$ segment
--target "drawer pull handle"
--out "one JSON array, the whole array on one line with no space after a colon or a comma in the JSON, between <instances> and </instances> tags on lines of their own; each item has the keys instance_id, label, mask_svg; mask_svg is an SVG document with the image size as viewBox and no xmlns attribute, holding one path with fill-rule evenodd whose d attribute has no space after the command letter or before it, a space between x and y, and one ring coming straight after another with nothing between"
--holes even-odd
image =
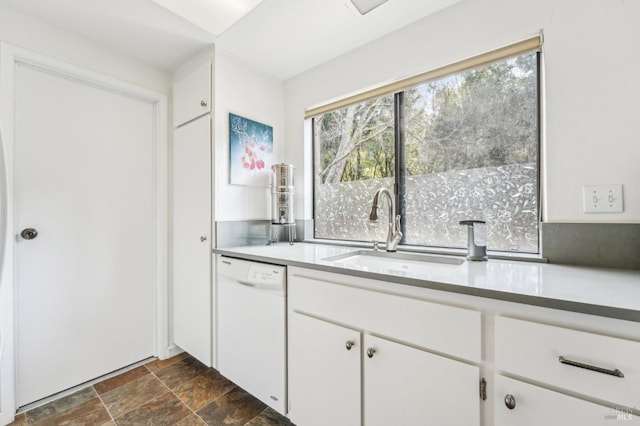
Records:
<instances>
[{"instance_id":1,"label":"drawer pull handle","mask_svg":"<svg viewBox=\"0 0 640 426\"><path fill-rule=\"evenodd\" d=\"M352 340L347 340L345 346L347 350L351 350L351 349L355 344L356 343Z\"/></svg>"},{"instance_id":2,"label":"drawer pull handle","mask_svg":"<svg viewBox=\"0 0 640 426\"><path fill-rule=\"evenodd\" d=\"M372 358L376 352L376 348L374 347L369 347L366 352L367 352L367 356L370 358Z\"/></svg>"},{"instance_id":3,"label":"drawer pull handle","mask_svg":"<svg viewBox=\"0 0 640 426\"><path fill-rule=\"evenodd\" d=\"M559 361L560 363L589 370L600 373L615 376L620 378L624 378L624 374L618 369L612 370L586 364L575 361L569 360L563 357L564 356L559 356Z\"/></svg>"}]
</instances>

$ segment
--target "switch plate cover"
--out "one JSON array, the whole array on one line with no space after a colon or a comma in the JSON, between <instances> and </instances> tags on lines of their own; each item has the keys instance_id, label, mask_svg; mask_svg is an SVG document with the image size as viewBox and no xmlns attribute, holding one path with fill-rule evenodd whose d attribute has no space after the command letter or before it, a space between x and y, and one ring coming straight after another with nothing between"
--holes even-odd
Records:
<instances>
[{"instance_id":1,"label":"switch plate cover","mask_svg":"<svg viewBox=\"0 0 640 426\"><path fill-rule=\"evenodd\" d=\"M583 186L583 208L585 213L618 213L623 212L623 192L621 184L615 184L611 185L601 185Z\"/></svg>"}]
</instances>

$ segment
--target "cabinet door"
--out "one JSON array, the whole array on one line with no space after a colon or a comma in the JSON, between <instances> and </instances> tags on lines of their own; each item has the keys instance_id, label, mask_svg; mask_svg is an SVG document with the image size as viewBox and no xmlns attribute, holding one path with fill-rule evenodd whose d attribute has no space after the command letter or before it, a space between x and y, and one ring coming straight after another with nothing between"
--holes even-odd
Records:
<instances>
[{"instance_id":1,"label":"cabinet door","mask_svg":"<svg viewBox=\"0 0 640 426\"><path fill-rule=\"evenodd\" d=\"M178 126L186 122L211 111L211 62L208 61L197 68L193 71L174 83L173 92L173 104L174 126Z\"/></svg>"},{"instance_id":2,"label":"cabinet door","mask_svg":"<svg viewBox=\"0 0 640 426\"><path fill-rule=\"evenodd\" d=\"M569 425L592 426L605 426L619 423L614 420L624 420L623 424L640 425L640 417L623 408L610 408L546 389L501 376L496 376L495 391L495 426L564 426ZM508 394L511 398L513 408L509 409L504 401Z\"/></svg>"},{"instance_id":3,"label":"cabinet door","mask_svg":"<svg viewBox=\"0 0 640 426\"><path fill-rule=\"evenodd\" d=\"M369 335L364 335L364 384L363 388L364 422L365 426L412 425L433 425L466 426L479 425L480 418L479 403L479 368L390 341ZM375 349L375 353L368 353L369 349Z\"/></svg>"},{"instance_id":4,"label":"cabinet door","mask_svg":"<svg viewBox=\"0 0 640 426\"><path fill-rule=\"evenodd\" d=\"M211 251L210 240L210 212L211 208L210 191L210 118L206 116L175 130L173 149L173 203L172 252L173 266L172 271L174 341L179 346L205 364L211 367L212 345L212 307L210 269Z\"/></svg>"},{"instance_id":5,"label":"cabinet door","mask_svg":"<svg viewBox=\"0 0 640 426\"><path fill-rule=\"evenodd\" d=\"M289 372L289 416L293 423L303 426L325 426L329 425L354 426L361 426L361 384L360 361L361 349L359 332L297 313L289 315ZM347 341L354 343L351 349L347 349Z\"/></svg>"}]
</instances>

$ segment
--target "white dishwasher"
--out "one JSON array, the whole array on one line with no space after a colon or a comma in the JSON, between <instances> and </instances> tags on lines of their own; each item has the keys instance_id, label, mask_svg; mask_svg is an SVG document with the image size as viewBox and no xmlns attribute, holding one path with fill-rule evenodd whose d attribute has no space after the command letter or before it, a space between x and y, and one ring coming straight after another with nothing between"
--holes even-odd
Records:
<instances>
[{"instance_id":1,"label":"white dishwasher","mask_svg":"<svg viewBox=\"0 0 640 426\"><path fill-rule=\"evenodd\" d=\"M282 414L286 414L286 267L247 261L228 257L218 256L217 263L217 334L218 368L221 374Z\"/></svg>"}]
</instances>

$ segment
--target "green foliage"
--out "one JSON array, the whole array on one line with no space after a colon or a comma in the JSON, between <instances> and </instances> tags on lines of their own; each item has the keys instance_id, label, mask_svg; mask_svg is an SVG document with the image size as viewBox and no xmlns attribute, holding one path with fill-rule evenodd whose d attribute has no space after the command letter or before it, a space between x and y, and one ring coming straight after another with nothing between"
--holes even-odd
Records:
<instances>
[{"instance_id":1,"label":"green foliage","mask_svg":"<svg viewBox=\"0 0 640 426\"><path fill-rule=\"evenodd\" d=\"M405 138L404 143L407 175L417 175L456 170L537 162L538 149L537 120L538 111L537 84L537 61L534 53L484 66L409 89L404 92ZM394 96L388 95L333 111L316 118L314 133L316 183L329 183L389 177L394 175Z\"/></svg>"}]
</instances>

